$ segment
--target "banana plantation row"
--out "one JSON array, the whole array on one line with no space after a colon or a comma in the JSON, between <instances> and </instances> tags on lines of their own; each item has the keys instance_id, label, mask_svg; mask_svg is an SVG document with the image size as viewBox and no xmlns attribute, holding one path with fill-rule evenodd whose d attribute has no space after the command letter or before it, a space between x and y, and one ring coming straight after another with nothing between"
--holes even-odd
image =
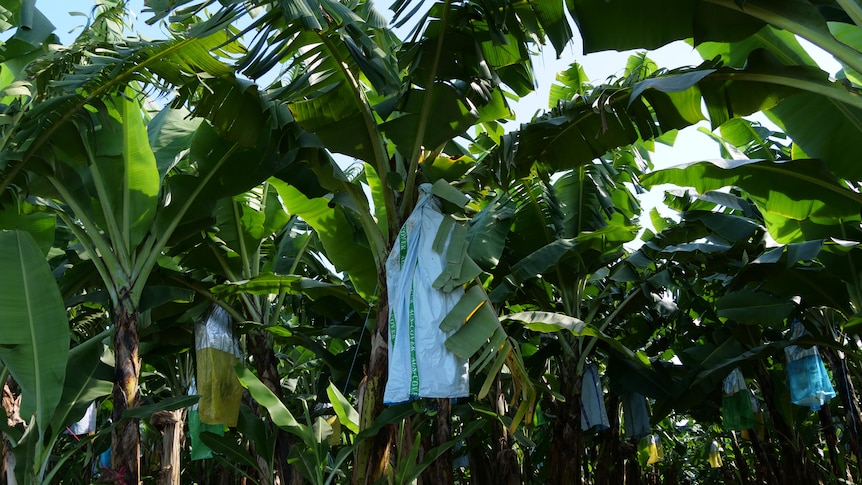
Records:
<instances>
[{"instance_id":1,"label":"banana plantation row","mask_svg":"<svg viewBox=\"0 0 862 485\"><path fill-rule=\"evenodd\" d=\"M862 289L861 165L853 143L862 137L862 6L855 0L678 0L394 1L391 19L366 0L149 0L136 20L124 0L97 0L73 43L61 45L45 1L0 0L0 89L0 381L2 385L0 475L6 483L476 483L768 483L854 483L862 479L862 415L859 404ZM531 53L542 48L568 53L577 28L585 51L652 49L680 39L690 42L705 61L701 65L659 68L644 55L634 55L619 76L591 84L577 62L555 78L548 110L515 128L510 103L535 89ZM656 171L650 158L656 143L672 144L677 130L707 120L705 159L718 148L721 158ZM675 219L641 213L637 195L662 183L679 187L664 194ZM839 73L825 73L800 45L800 37L821 48L843 66ZM133 20L159 26L163 40L132 37ZM761 112L773 128L745 118Z\"/></svg>"}]
</instances>

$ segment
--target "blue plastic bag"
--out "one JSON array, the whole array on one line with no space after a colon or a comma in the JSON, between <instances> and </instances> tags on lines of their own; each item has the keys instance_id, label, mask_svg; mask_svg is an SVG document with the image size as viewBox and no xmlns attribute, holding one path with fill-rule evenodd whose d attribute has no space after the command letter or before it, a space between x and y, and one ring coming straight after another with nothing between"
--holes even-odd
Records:
<instances>
[{"instance_id":1,"label":"blue plastic bag","mask_svg":"<svg viewBox=\"0 0 862 485\"><path fill-rule=\"evenodd\" d=\"M588 430L592 428L597 428L597 431L608 429L610 426L605 406L603 392L597 369L594 364L590 364L585 367L582 380L581 401L581 424L582 430Z\"/></svg>"},{"instance_id":2,"label":"blue plastic bag","mask_svg":"<svg viewBox=\"0 0 862 485\"><path fill-rule=\"evenodd\" d=\"M623 396L622 400L624 423L624 430L626 438L641 438L650 434L651 430L649 414L646 401L643 395L636 393L628 393Z\"/></svg>"},{"instance_id":3,"label":"blue plastic bag","mask_svg":"<svg viewBox=\"0 0 862 485\"><path fill-rule=\"evenodd\" d=\"M806 348L795 345L785 347L785 353L787 361L786 366L788 377L788 384L791 394L791 401L795 404L809 407L813 410L817 410L836 395L822 359L816 346ZM795 340L806 333L803 325L797 321L791 327L791 339Z\"/></svg>"}]
</instances>

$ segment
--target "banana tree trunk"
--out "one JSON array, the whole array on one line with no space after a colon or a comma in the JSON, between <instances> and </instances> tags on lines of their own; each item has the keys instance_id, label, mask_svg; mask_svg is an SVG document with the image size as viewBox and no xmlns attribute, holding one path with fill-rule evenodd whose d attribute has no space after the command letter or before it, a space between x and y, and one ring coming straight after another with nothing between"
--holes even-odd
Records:
<instances>
[{"instance_id":1,"label":"banana tree trunk","mask_svg":"<svg viewBox=\"0 0 862 485\"><path fill-rule=\"evenodd\" d=\"M838 440L836 430L831 411L828 404L822 405L818 413L821 423L821 428L827 444L832 472L833 476L840 480L845 480L849 483L852 483L852 477L841 454L839 452Z\"/></svg>"},{"instance_id":2,"label":"banana tree trunk","mask_svg":"<svg viewBox=\"0 0 862 485\"><path fill-rule=\"evenodd\" d=\"M358 403L360 411L360 431L371 427L384 408L383 397L388 375L388 321L389 311L385 273L381 273L379 281L378 300L375 329L371 337L372 350L369 364L358 391ZM382 477L389 466L391 450L396 432L394 425L386 425L380 429L377 435L360 443L356 452L352 480L353 485L366 485L377 482Z\"/></svg>"},{"instance_id":3,"label":"banana tree trunk","mask_svg":"<svg viewBox=\"0 0 862 485\"><path fill-rule=\"evenodd\" d=\"M851 452L855 455L857 463L862 463L862 437L860 433L862 429L862 415L857 394L848 372L847 361L833 349L825 347L820 350L828 362L836 382L837 393L841 400L845 413L845 423L844 432L848 435ZM860 472L857 466L855 480L861 479Z\"/></svg>"},{"instance_id":4,"label":"banana tree trunk","mask_svg":"<svg viewBox=\"0 0 862 485\"><path fill-rule=\"evenodd\" d=\"M113 341L115 358L115 371L113 393L113 406L112 419L120 424L112 431L111 469L128 485L140 483L140 441L139 420L135 419L121 420L125 411L137 407L139 399L139 390L140 360L138 354L139 339L138 332L139 313L130 300L128 292L123 292L120 298L120 303L115 310L114 321L115 332Z\"/></svg>"},{"instance_id":5,"label":"banana tree trunk","mask_svg":"<svg viewBox=\"0 0 862 485\"><path fill-rule=\"evenodd\" d=\"M583 483L582 467L583 455L581 420L581 401L580 397L582 378L576 371L577 359L568 357L561 367L561 376L562 392L565 397L565 402L557 401L555 406L556 418L553 428L553 436L550 447L548 482L552 484L565 485L575 485Z\"/></svg>"},{"instance_id":6,"label":"banana tree trunk","mask_svg":"<svg viewBox=\"0 0 862 485\"><path fill-rule=\"evenodd\" d=\"M249 336L248 343L253 362L261 382L282 401L284 401L284 394L280 382L280 377L278 373L278 362L273 349L273 340L269 332L256 331ZM285 431L276 427L268 420L271 431L276 435L275 458L274 469L269 477L262 477L262 484L271 480L275 483L288 484L303 484L303 479L300 473L288 463L289 453L293 443L292 435ZM258 409L263 412L263 407ZM263 473L268 473L265 469Z\"/></svg>"},{"instance_id":7,"label":"banana tree trunk","mask_svg":"<svg viewBox=\"0 0 862 485\"><path fill-rule=\"evenodd\" d=\"M438 413L436 417L436 429L434 446L441 446L451 439L451 400L445 399L437 399L438 409ZM451 450L447 450L437 459L435 464L436 468L437 483L440 485L452 485L454 481Z\"/></svg>"},{"instance_id":8,"label":"banana tree trunk","mask_svg":"<svg viewBox=\"0 0 862 485\"><path fill-rule=\"evenodd\" d=\"M749 467L745 457L742 453L738 443L737 434L735 431L731 431L731 444L733 452L735 464L739 473L739 479L740 485L749 485L751 482L751 475ZM748 433L755 432L756 434L756 430L752 430Z\"/></svg>"},{"instance_id":9,"label":"banana tree trunk","mask_svg":"<svg viewBox=\"0 0 862 485\"><path fill-rule=\"evenodd\" d=\"M624 466L622 452L621 431L621 424L619 411L620 399L615 393L608 393L609 404L608 413L610 428L602 432L599 439L603 442L600 447L600 452L596 474L596 484L601 485L614 485L624 483Z\"/></svg>"},{"instance_id":10,"label":"banana tree trunk","mask_svg":"<svg viewBox=\"0 0 862 485\"><path fill-rule=\"evenodd\" d=\"M518 485L522 483L517 453L511 448L511 437L505 424L501 423L495 423L492 429L491 442L493 470L492 476L494 477L491 483L503 485ZM496 411L498 415L503 416L507 414L507 408L505 395L498 376L496 383Z\"/></svg>"},{"instance_id":11,"label":"banana tree trunk","mask_svg":"<svg viewBox=\"0 0 862 485\"><path fill-rule=\"evenodd\" d=\"M2 393L0 397L0 405L2 405L7 421L7 426L11 427L22 423L26 424L21 418L19 413L21 401L21 397L20 392L17 392L17 385L10 375L3 384ZM12 449L11 443L4 433L0 433L0 477L5 477L5 483L10 485L17 484L17 480L15 474L16 459Z\"/></svg>"},{"instance_id":12,"label":"banana tree trunk","mask_svg":"<svg viewBox=\"0 0 862 485\"><path fill-rule=\"evenodd\" d=\"M778 485L782 483L783 477L780 467L773 466L771 455L767 453L763 447L755 430L750 430L748 434L755 454L758 473L758 476L763 478L763 482L769 485L773 484ZM776 467L780 471L776 472ZM782 480L778 479L782 476Z\"/></svg>"},{"instance_id":13,"label":"banana tree trunk","mask_svg":"<svg viewBox=\"0 0 862 485\"><path fill-rule=\"evenodd\" d=\"M761 388L763 397L775 430L775 435L780 447L781 453L780 465L775 467L778 483L807 483L808 479L804 454L799 452L794 445L797 435L795 430L790 427L779 412L771 377L763 365L759 365L757 369L757 380ZM751 433L752 444L758 443L756 433Z\"/></svg>"},{"instance_id":14,"label":"banana tree trunk","mask_svg":"<svg viewBox=\"0 0 862 485\"><path fill-rule=\"evenodd\" d=\"M179 485L182 466L181 461L181 451L183 447L184 435L185 409L170 411L164 411L156 413L150 418L150 423L162 433L161 468L157 485Z\"/></svg>"}]
</instances>

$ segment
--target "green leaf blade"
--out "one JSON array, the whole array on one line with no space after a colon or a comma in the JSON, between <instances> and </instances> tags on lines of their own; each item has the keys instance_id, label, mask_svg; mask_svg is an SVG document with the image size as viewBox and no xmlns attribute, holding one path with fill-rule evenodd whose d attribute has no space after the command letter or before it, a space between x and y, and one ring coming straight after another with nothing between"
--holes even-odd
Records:
<instances>
[{"instance_id":1,"label":"green leaf blade","mask_svg":"<svg viewBox=\"0 0 862 485\"><path fill-rule=\"evenodd\" d=\"M28 233L17 231L0 231L0 266L5 274L0 283L0 358L22 389L23 396L21 410L23 416L36 415L37 423L43 431L51 419L62 394L69 349L70 334L64 305L59 289L38 245Z\"/></svg>"}]
</instances>

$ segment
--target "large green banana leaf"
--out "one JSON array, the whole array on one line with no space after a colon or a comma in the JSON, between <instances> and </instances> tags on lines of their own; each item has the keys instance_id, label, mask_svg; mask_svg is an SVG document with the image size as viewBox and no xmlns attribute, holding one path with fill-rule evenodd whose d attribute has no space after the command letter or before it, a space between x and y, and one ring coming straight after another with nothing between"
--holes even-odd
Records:
<instances>
[{"instance_id":1,"label":"large green banana leaf","mask_svg":"<svg viewBox=\"0 0 862 485\"><path fill-rule=\"evenodd\" d=\"M763 213L769 233L779 242L796 242L806 237L800 226L801 223L837 224L839 220L858 216L862 199L859 194L848 189L833 176L823 162L818 160L797 160L781 162L750 160L717 160L690 164L652 172L642 177L641 182L647 187L665 183L694 187L698 192L703 193L723 187L736 186L747 192Z\"/></svg>"},{"instance_id":2,"label":"large green banana leaf","mask_svg":"<svg viewBox=\"0 0 862 485\"><path fill-rule=\"evenodd\" d=\"M273 178L269 181L275 188L289 212L300 217L315 229L326 251L326 255L338 269L347 272L358 294L367 300L374 294L377 283L377 272L375 260L367 244L357 238L364 234L348 219L349 213L340 205L330 205L328 198L308 198L295 188L280 180Z\"/></svg>"},{"instance_id":3,"label":"large green banana leaf","mask_svg":"<svg viewBox=\"0 0 862 485\"><path fill-rule=\"evenodd\" d=\"M606 86L589 96L578 96L530 123L523 125L520 130L506 135L487 160L504 181L525 176L536 163L547 165L553 172L570 169L591 161L616 148L659 136L664 133L689 126L705 118L701 110L702 102L706 107L713 127L717 127L727 120L771 108L786 98L803 93L817 92L821 98L832 100L842 107L862 106L862 99L838 83L829 81L826 73L810 66L783 66L768 52L762 50L751 53L744 69L716 68L709 64L696 68L660 74L630 86Z\"/></svg>"},{"instance_id":4,"label":"large green banana leaf","mask_svg":"<svg viewBox=\"0 0 862 485\"><path fill-rule=\"evenodd\" d=\"M862 136L862 110L857 106L847 104L816 91L809 91L787 98L767 112L767 116L784 130L807 157L822 159L829 165L829 169L839 177L855 180L862 178L862 169L853 150L848 150L840 140L854 140ZM697 49L704 58L719 56L728 66L741 67L751 52L756 49L767 49L781 64L794 64L802 66L817 66L816 62L808 55L791 33L770 28L766 28L745 41L726 44L707 43ZM851 46L858 50L862 48L862 42L855 38L844 39L857 42ZM851 89L845 88L850 94L855 92ZM855 97L861 97L856 91Z\"/></svg>"},{"instance_id":5,"label":"large green banana leaf","mask_svg":"<svg viewBox=\"0 0 862 485\"><path fill-rule=\"evenodd\" d=\"M779 2L768 0L747 0L743 2L735 0L676 0L668 1L616 0L609 2L598 0L574 0L568 3L572 15L579 25L586 53L612 49L655 48L677 40L692 38L698 44L705 41L734 42L743 40L759 31L764 25L769 24L801 36L837 55L850 65L858 65L861 61L857 52L838 41L829 31L827 20L849 22L847 15L832 15L836 12L843 13L837 3L830 1L786 0Z\"/></svg>"},{"instance_id":6,"label":"large green banana leaf","mask_svg":"<svg viewBox=\"0 0 862 485\"><path fill-rule=\"evenodd\" d=\"M3 270L3 277L0 281L0 358L22 390L21 415L25 420L34 415L41 435L53 417L55 409L63 392L70 337L65 308L56 282L40 248L28 233L20 231L0 231L0 266Z\"/></svg>"},{"instance_id":7,"label":"large green banana leaf","mask_svg":"<svg viewBox=\"0 0 862 485\"><path fill-rule=\"evenodd\" d=\"M798 160L779 162L771 162L759 160L715 160L692 163L653 172L642 177L641 182L647 187L665 183L694 187L701 193L724 187L735 186L742 188L756 201L762 210L779 214L789 218L800 220L811 217L828 218L849 217L859 213L862 196L848 189L832 176L823 162L816 160Z\"/></svg>"},{"instance_id":8,"label":"large green banana leaf","mask_svg":"<svg viewBox=\"0 0 862 485\"><path fill-rule=\"evenodd\" d=\"M96 131L91 150L93 158L90 167L91 180L95 187L105 220L104 228L110 233L113 245L117 249L121 244L128 253L139 244L149 229L156 212L160 180L155 157L149 144L140 104L132 98L133 94L128 88L124 96L119 96L106 101L105 110L99 110L96 115L100 129Z\"/></svg>"}]
</instances>

